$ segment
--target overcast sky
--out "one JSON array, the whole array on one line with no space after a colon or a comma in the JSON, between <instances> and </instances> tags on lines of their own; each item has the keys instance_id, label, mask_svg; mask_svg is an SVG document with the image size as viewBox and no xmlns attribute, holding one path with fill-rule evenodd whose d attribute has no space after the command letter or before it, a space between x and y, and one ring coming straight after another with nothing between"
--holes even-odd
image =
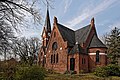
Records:
<instances>
[{"instance_id":1,"label":"overcast sky","mask_svg":"<svg viewBox=\"0 0 120 80\"><path fill-rule=\"evenodd\" d=\"M98 35L99 35L99 37L103 36L106 32L108 32L115 27L116 27L120 28L120 0L52 0L53 2L51 4L53 8L49 8L50 17L51 21L51 26L53 26L53 19L55 15L58 19L58 22L74 30L76 30L85 26L89 24L92 17L96 18L95 19L95 23ZM45 19L46 15L46 7L43 3L41 6L41 4L37 6L40 6L41 10L40 10L42 17L42 21L41 21L43 25L38 25L38 26L34 28L30 28L35 25L30 25L31 27L27 29L22 32L21 36L25 36L24 35L27 37L33 36L37 36L38 38L42 37L40 36L42 32Z\"/></svg>"}]
</instances>

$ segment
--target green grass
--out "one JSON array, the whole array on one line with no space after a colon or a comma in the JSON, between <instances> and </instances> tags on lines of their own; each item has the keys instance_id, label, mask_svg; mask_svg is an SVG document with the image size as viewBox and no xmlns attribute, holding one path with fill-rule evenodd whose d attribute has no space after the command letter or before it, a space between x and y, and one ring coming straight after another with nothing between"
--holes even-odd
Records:
<instances>
[{"instance_id":1,"label":"green grass","mask_svg":"<svg viewBox=\"0 0 120 80\"><path fill-rule=\"evenodd\" d=\"M114 77L116 76L112 77L108 77L104 78L102 77L98 77L94 75L89 73L90 74L81 74L77 75L77 74L72 75L68 74L48 74L45 78L45 80L120 80L120 77Z\"/></svg>"}]
</instances>

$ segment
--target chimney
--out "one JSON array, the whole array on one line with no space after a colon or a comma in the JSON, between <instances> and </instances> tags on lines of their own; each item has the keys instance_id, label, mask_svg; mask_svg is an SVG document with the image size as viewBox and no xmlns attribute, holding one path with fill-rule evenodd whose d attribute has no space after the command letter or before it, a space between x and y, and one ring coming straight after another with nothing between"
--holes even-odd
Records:
<instances>
[{"instance_id":1,"label":"chimney","mask_svg":"<svg viewBox=\"0 0 120 80\"><path fill-rule=\"evenodd\" d=\"M56 17L54 15L54 24L58 24L56 23L58 22Z\"/></svg>"},{"instance_id":2,"label":"chimney","mask_svg":"<svg viewBox=\"0 0 120 80\"><path fill-rule=\"evenodd\" d=\"M95 23L94 18L94 16L91 20L91 27L95 26L94 25L94 21Z\"/></svg>"}]
</instances>

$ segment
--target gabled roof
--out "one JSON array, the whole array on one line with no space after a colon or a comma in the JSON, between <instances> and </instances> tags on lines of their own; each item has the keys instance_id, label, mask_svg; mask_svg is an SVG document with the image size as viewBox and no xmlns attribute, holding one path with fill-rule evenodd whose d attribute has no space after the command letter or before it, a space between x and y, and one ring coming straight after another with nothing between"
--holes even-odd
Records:
<instances>
[{"instance_id":1,"label":"gabled roof","mask_svg":"<svg viewBox=\"0 0 120 80\"><path fill-rule=\"evenodd\" d=\"M100 47L106 48L106 47L97 36L98 35L94 34L92 40L91 40L89 48L93 48Z\"/></svg>"},{"instance_id":2,"label":"gabled roof","mask_svg":"<svg viewBox=\"0 0 120 80\"><path fill-rule=\"evenodd\" d=\"M74 31L58 23L57 22L57 26L60 32L60 33L65 41L68 41L68 45L70 46L74 46L75 42L75 35Z\"/></svg>"},{"instance_id":3,"label":"gabled roof","mask_svg":"<svg viewBox=\"0 0 120 80\"><path fill-rule=\"evenodd\" d=\"M80 53L82 52L82 49L79 44L75 44L71 51L70 50L69 54Z\"/></svg>"},{"instance_id":4,"label":"gabled roof","mask_svg":"<svg viewBox=\"0 0 120 80\"><path fill-rule=\"evenodd\" d=\"M89 34L91 29L91 25L88 25L84 27L75 31L75 38L76 42L78 42L80 44L86 41L87 38Z\"/></svg>"},{"instance_id":5,"label":"gabled roof","mask_svg":"<svg viewBox=\"0 0 120 80\"><path fill-rule=\"evenodd\" d=\"M73 30L66 27L58 23L57 22L57 26L62 36L65 41L68 41L68 45L70 46L74 46L77 41L78 43L79 44L85 42L89 34L91 29L91 25L88 25L82 28L75 31L73 31Z\"/></svg>"},{"instance_id":6,"label":"gabled roof","mask_svg":"<svg viewBox=\"0 0 120 80\"><path fill-rule=\"evenodd\" d=\"M91 25L88 25L82 28L75 31L73 31L73 30L66 27L62 25L57 23L57 26L60 32L60 33L65 41L68 41L68 46L73 46L72 51L71 49L70 54L73 53L77 53L75 52L79 53L81 51L79 50L80 48L81 47L75 44L76 43L80 44L85 42L89 35L92 28ZM95 32L92 38L90 43L89 48L96 47L102 47L106 48L106 47L97 36L97 35ZM82 51L82 48L81 49Z\"/></svg>"}]
</instances>

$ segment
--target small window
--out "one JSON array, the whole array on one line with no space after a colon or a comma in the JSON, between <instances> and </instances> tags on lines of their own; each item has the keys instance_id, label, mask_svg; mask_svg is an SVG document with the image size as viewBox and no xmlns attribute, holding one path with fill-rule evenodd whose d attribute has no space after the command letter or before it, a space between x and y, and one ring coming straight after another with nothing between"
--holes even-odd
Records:
<instances>
[{"instance_id":1,"label":"small window","mask_svg":"<svg viewBox=\"0 0 120 80\"><path fill-rule=\"evenodd\" d=\"M96 51L96 62L99 62L99 55L100 51Z\"/></svg>"},{"instance_id":2,"label":"small window","mask_svg":"<svg viewBox=\"0 0 120 80\"><path fill-rule=\"evenodd\" d=\"M58 54L57 52L56 59L56 63L58 63Z\"/></svg>"},{"instance_id":3,"label":"small window","mask_svg":"<svg viewBox=\"0 0 120 80\"><path fill-rule=\"evenodd\" d=\"M43 58L45 65L46 63L46 58L45 57Z\"/></svg>"},{"instance_id":4,"label":"small window","mask_svg":"<svg viewBox=\"0 0 120 80\"><path fill-rule=\"evenodd\" d=\"M86 62L85 58L82 58L82 64L85 64Z\"/></svg>"},{"instance_id":5,"label":"small window","mask_svg":"<svg viewBox=\"0 0 120 80\"><path fill-rule=\"evenodd\" d=\"M82 57L82 64L84 64L84 59Z\"/></svg>"},{"instance_id":6,"label":"small window","mask_svg":"<svg viewBox=\"0 0 120 80\"><path fill-rule=\"evenodd\" d=\"M53 55L51 55L51 65L53 62Z\"/></svg>"},{"instance_id":7,"label":"small window","mask_svg":"<svg viewBox=\"0 0 120 80\"><path fill-rule=\"evenodd\" d=\"M56 32L54 32L54 37L56 37Z\"/></svg>"},{"instance_id":8,"label":"small window","mask_svg":"<svg viewBox=\"0 0 120 80\"><path fill-rule=\"evenodd\" d=\"M43 55L42 51L41 53L41 57Z\"/></svg>"},{"instance_id":9,"label":"small window","mask_svg":"<svg viewBox=\"0 0 120 80\"><path fill-rule=\"evenodd\" d=\"M69 48L68 48L68 52L69 54L71 49Z\"/></svg>"},{"instance_id":10,"label":"small window","mask_svg":"<svg viewBox=\"0 0 120 80\"><path fill-rule=\"evenodd\" d=\"M86 61L84 57L84 64L86 64Z\"/></svg>"}]
</instances>

